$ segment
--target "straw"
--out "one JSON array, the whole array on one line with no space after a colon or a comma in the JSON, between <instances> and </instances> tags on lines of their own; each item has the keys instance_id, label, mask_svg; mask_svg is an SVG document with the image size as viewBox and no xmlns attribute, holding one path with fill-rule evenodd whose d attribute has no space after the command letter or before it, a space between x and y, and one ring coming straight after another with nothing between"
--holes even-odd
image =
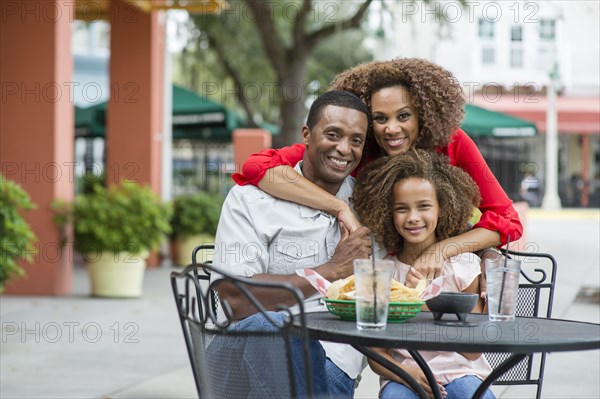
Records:
<instances>
[{"instance_id":1,"label":"straw","mask_svg":"<svg viewBox=\"0 0 600 399\"><path fill-rule=\"evenodd\" d=\"M505 283L506 274L505 271L502 275L502 281L500 293L500 296L498 304L498 313L501 313L503 294ZM508 253L505 257L504 264L504 269L507 269ZM506 248L509 249L510 241L510 235L508 235L507 240Z\"/></svg>"},{"instance_id":2,"label":"straw","mask_svg":"<svg viewBox=\"0 0 600 399\"><path fill-rule=\"evenodd\" d=\"M375 258L374 254L375 244L374 238L375 237L371 236L372 252L372 256L371 254L372 260L373 282L374 304L374 323L376 324L378 323L377 306L377 282L375 266Z\"/></svg>"}]
</instances>

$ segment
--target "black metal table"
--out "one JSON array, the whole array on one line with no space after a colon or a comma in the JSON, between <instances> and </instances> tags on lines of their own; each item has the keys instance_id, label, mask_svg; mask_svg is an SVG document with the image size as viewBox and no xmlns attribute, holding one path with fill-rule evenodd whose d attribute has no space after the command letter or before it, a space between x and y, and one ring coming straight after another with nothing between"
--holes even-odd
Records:
<instances>
[{"instance_id":1,"label":"black metal table","mask_svg":"<svg viewBox=\"0 0 600 399\"><path fill-rule=\"evenodd\" d=\"M405 323L388 323L384 331L362 331L357 329L355 322L343 321L328 312L306 313L307 327L311 338L320 340L350 344L362 353L392 370L402 378L423 398L427 397L424 391L412 377L367 347L380 347L407 349L426 375L436 398L442 397L432 372L417 351L423 350L463 352L482 352L513 353L510 357L496 368L481 385L473 397L478 399L494 381L529 354L547 352L590 350L600 349L600 324L555 319L518 317L513 322L489 322L487 314L469 314L468 320L473 325L469 327L459 327L434 323L431 312L422 312L414 318Z\"/></svg>"}]
</instances>

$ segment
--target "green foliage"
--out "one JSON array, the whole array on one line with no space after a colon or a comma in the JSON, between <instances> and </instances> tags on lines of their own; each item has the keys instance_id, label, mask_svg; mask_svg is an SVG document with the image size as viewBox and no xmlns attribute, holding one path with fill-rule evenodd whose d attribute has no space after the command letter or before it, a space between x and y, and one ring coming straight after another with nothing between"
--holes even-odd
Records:
<instances>
[{"instance_id":1,"label":"green foliage","mask_svg":"<svg viewBox=\"0 0 600 399\"><path fill-rule=\"evenodd\" d=\"M315 81L319 82L319 89L316 94L324 93L333 79L340 73L345 70L359 64L373 60L373 54L362 45L365 38L365 32L358 30L351 31L343 31L322 42L317 45L308 61L308 79L311 83Z\"/></svg>"},{"instance_id":2,"label":"green foliage","mask_svg":"<svg viewBox=\"0 0 600 399\"><path fill-rule=\"evenodd\" d=\"M2 292L5 282L10 278L14 276L20 276L24 274L24 270L17 262L21 259L31 262L32 257L35 252L33 246L36 240L36 236L32 231L27 223L19 213L19 210L27 210L35 207L26 191L23 190L17 183L8 180L0 173L0 241L1 245L0 250L0 293Z\"/></svg>"},{"instance_id":3,"label":"green foliage","mask_svg":"<svg viewBox=\"0 0 600 399\"><path fill-rule=\"evenodd\" d=\"M250 11L254 7L241 0L236 0L231 10L216 15L204 14L193 15L185 29L189 36L189 42L174 62L174 82L208 96L212 99L225 104L228 108L243 111L244 107L234 93L235 83L214 50L216 40L223 49L225 56L241 80L242 90L247 97L248 105L255 115L259 115L266 121L278 124L283 120L280 112L282 85L265 51L265 47ZM357 64L371 60L373 56L364 45L364 40L368 35L366 27L349 31L341 27L341 22L354 14L361 2L332 1L328 2L314 2L305 22L304 31L309 33L329 25L340 26L336 33L321 41L308 56L305 65L296 65L298 69L307 68L307 75L305 80L286 87L292 97L296 86L306 93L313 94L307 86L309 82L319 81L318 94L324 92L333 78L340 72ZM269 4L275 30L285 47L292 54L303 51L304 43L293 41L294 27L297 20L297 12L303 4L296 0L285 0ZM280 57L285 58L290 56L282 53ZM304 101L302 96L298 101Z\"/></svg>"},{"instance_id":4,"label":"green foliage","mask_svg":"<svg viewBox=\"0 0 600 399\"><path fill-rule=\"evenodd\" d=\"M173 236L184 235L188 235L207 234L214 235L216 232L223 200L220 196L212 195L202 192L196 194L177 197L174 201L173 206L173 216L171 220L172 232Z\"/></svg>"},{"instance_id":5,"label":"green foliage","mask_svg":"<svg viewBox=\"0 0 600 399\"><path fill-rule=\"evenodd\" d=\"M93 193L95 185L105 186L105 173L98 175L94 174L93 172L87 171L83 176L79 178L81 180L78 182L81 187L81 193L85 194L89 194Z\"/></svg>"},{"instance_id":6,"label":"green foliage","mask_svg":"<svg viewBox=\"0 0 600 399\"><path fill-rule=\"evenodd\" d=\"M78 196L75 200L72 209L72 219L74 224L75 238L74 248L84 254L94 254L104 251L116 253L124 251L136 254L155 249L160 245L164 235L169 233L171 229L169 223L172 211L170 205L161 203L157 195L147 187L143 187L135 183L126 181L118 185L106 188L99 184L93 185L92 193ZM64 214L58 217L65 221Z\"/></svg>"},{"instance_id":7,"label":"green foliage","mask_svg":"<svg viewBox=\"0 0 600 399\"><path fill-rule=\"evenodd\" d=\"M223 46L229 61L243 80L243 91L251 98L250 105L254 112L262 114L266 120L275 120L279 116L277 107L273 107L273 102L279 102L277 96L273 94L276 76L267 59L255 27L246 17L233 13L226 15L193 15L187 27L193 35L188 45L177 59L175 65L174 82L208 96L213 100L222 103L230 109L243 113L243 107L235 94L235 84L217 56L208 39L209 34L217 39ZM245 40L238 40L241 36Z\"/></svg>"}]
</instances>

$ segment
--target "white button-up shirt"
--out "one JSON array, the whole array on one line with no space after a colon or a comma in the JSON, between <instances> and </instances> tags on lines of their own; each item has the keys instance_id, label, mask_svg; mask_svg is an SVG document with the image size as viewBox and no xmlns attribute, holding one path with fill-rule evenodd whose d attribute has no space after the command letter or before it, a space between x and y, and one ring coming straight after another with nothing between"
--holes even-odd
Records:
<instances>
[{"instance_id":1,"label":"white button-up shirt","mask_svg":"<svg viewBox=\"0 0 600 399\"><path fill-rule=\"evenodd\" d=\"M292 275L299 269L313 268L329 261L333 255L341 236L339 225L335 217L323 211L276 198L254 186L233 186L224 202L216 235L216 243L213 264L236 275L248 277L258 274ZM347 345L321 341L327 356L350 377L354 379L360 374L365 364L362 354ZM348 203L354 187L354 178L347 177L335 196ZM305 312L323 311L326 307L320 302L321 294L318 293L304 300ZM302 175L301 162L296 165L295 170Z\"/></svg>"}]
</instances>

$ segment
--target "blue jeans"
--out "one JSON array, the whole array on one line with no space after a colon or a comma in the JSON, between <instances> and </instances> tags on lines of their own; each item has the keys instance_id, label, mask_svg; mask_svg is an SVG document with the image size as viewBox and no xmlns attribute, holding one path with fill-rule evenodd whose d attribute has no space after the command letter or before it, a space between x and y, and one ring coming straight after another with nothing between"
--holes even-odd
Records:
<instances>
[{"instance_id":1,"label":"blue jeans","mask_svg":"<svg viewBox=\"0 0 600 399\"><path fill-rule=\"evenodd\" d=\"M207 348L207 359L211 364L211 369L215 369L217 364L222 364L218 372L210 375L210 385L214 385L216 390L209 392L209 396L245 397L250 398L284 398L290 396L287 360L285 350L285 343L280 335L274 334L265 337L223 336L216 336ZM317 340L309 340L309 350L313 375L313 384L315 396L321 398L352 397L354 392L354 381L325 356L325 351ZM293 364L293 372L297 397L307 397L307 392L301 339L292 336L289 341ZM249 331L276 332L277 328L270 323L259 313L242 320L231 327L231 331ZM267 312L280 326L284 322L285 314L276 312ZM223 391L217 390L224 387Z\"/></svg>"},{"instance_id":2,"label":"blue jeans","mask_svg":"<svg viewBox=\"0 0 600 399\"><path fill-rule=\"evenodd\" d=\"M469 375L457 379L444 386L447 393L446 399L460 399L471 398L481 383L482 381L477 377L473 375ZM419 396L415 392L405 385L395 382L389 382L384 388L380 395L380 399L419 399ZM495 399L495 396L488 388L483 395L481 399Z\"/></svg>"}]
</instances>

